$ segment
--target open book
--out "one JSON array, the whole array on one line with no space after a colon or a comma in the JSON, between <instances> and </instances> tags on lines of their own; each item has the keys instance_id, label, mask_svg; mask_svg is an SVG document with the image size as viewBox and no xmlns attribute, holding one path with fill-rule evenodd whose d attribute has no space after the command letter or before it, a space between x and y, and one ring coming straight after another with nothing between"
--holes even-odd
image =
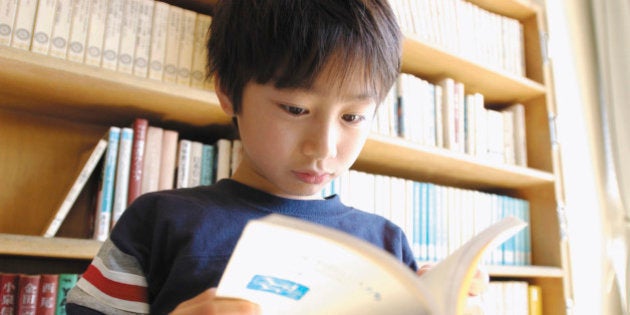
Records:
<instances>
[{"instance_id":1,"label":"open book","mask_svg":"<svg viewBox=\"0 0 630 315\"><path fill-rule=\"evenodd\" d=\"M217 295L245 299L259 304L264 315L290 314L435 314L454 315L463 313L470 284L485 251L502 243L527 225L516 217L508 217L484 230L420 277L390 254L363 240L334 229L286 216L273 214L260 219L250 221L245 228L218 286Z\"/></svg>"}]
</instances>

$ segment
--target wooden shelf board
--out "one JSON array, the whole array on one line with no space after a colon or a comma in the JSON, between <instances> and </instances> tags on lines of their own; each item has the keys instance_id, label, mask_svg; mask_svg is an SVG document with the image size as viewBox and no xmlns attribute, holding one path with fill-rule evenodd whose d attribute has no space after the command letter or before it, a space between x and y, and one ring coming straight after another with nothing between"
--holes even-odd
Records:
<instances>
[{"instance_id":1,"label":"wooden shelf board","mask_svg":"<svg viewBox=\"0 0 630 315\"><path fill-rule=\"evenodd\" d=\"M435 83L442 78L449 77L464 84L466 88L466 93L473 93L478 92L483 94L486 103L504 103L523 102L545 94L546 88L541 84L524 77L519 77L500 70L494 70L474 62L447 52L440 48L413 38L411 34L403 41L403 57L402 72L412 74L423 78Z\"/></svg>"},{"instance_id":2,"label":"wooden shelf board","mask_svg":"<svg viewBox=\"0 0 630 315\"><path fill-rule=\"evenodd\" d=\"M81 259L90 260L94 257L101 246L102 242L84 239L64 238L59 237L51 238L46 238L37 236L10 234L0 234L0 255L11 255L50 258Z\"/></svg>"},{"instance_id":3,"label":"wooden shelf board","mask_svg":"<svg viewBox=\"0 0 630 315\"><path fill-rule=\"evenodd\" d=\"M467 0L475 5L492 12L505 16L519 20L523 20L535 14L536 10L534 6L530 0Z\"/></svg>"},{"instance_id":4,"label":"wooden shelf board","mask_svg":"<svg viewBox=\"0 0 630 315\"><path fill-rule=\"evenodd\" d=\"M403 139L373 134L368 139L365 146L353 168L360 170L441 184L480 190L501 188L512 189L519 189L546 184L553 183L555 178L553 174L534 169L510 165L497 165L493 163L484 162L466 154L453 152L443 149L418 145Z\"/></svg>"},{"instance_id":5,"label":"wooden shelf board","mask_svg":"<svg viewBox=\"0 0 630 315\"><path fill-rule=\"evenodd\" d=\"M163 121L181 123L198 127L219 124L229 124L230 118L221 111L215 92L138 77L131 75L16 49L9 47L0 46L0 102L3 107L32 111L43 114L61 116L65 118L85 119L91 122L99 122L110 125L112 121L143 115Z\"/></svg>"}]
</instances>

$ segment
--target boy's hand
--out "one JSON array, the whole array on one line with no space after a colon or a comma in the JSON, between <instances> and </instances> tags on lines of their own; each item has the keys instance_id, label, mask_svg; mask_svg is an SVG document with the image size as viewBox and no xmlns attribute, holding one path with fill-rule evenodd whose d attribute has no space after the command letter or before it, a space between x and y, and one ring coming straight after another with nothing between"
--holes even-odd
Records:
<instances>
[{"instance_id":1,"label":"boy's hand","mask_svg":"<svg viewBox=\"0 0 630 315\"><path fill-rule=\"evenodd\" d=\"M229 315L257 315L261 313L258 305L245 300L216 297L216 288L212 288L205 291L191 299L183 302L176 307L170 314L173 315L180 315L197 314L214 315L222 314Z\"/></svg>"},{"instance_id":2,"label":"boy's hand","mask_svg":"<svg viewBox=\"0 0 630 315\"><path fill-rule=\"evenodd\" d=\"M472 280L471 285L468 292L469 296L477 296L481 294L488 288L489 282L489 275L487 271L483 268L479 267L476 272ZM433 264L426 264L422 266L416 271L417 275L421 275L430 270L433 266Z\"/></svg>"}]
</instances>

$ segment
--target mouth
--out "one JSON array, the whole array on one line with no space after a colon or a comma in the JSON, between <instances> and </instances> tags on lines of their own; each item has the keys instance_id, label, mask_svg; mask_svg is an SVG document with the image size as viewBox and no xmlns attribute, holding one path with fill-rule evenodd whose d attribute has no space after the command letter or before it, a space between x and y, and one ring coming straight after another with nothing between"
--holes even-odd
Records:
<instances>
[{"instance_id":1,"label":"mouth","mask_svg":"<svg viewBox=\"0 0 630 315\"><path fill-rule=\"evenodd\" d=\"M325 173L306 171L293 171L293 172L298 179L303 182L309 184L321 184L327 182L330 178L332 176L331 173Z\"/></svg>"}]
</instances>

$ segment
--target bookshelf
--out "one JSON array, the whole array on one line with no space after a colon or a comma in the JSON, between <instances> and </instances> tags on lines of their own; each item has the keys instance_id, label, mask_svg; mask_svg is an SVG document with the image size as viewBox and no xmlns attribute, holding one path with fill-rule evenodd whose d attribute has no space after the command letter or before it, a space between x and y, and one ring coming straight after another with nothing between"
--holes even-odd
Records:
<instances>
[{"instance_id":1,"label":"bookshelf","mask_svg":"<svg viewBox=\"0 0 630 315\"><path fill-rule=\"evenodd\" d=\"M86 232L79 226L88 219L91 211L89 193L97 188L88 186L79 198L61 229L59 237L48 239L37 236L62 198L76 171L85 160L85 155L111 125L130 125L134 118L141 116L161 126L180 130L184 134L206 134L208 138L219 137L229 129L230 118L223 114L213 92L150 80L32 53L0 45L0 146L6 150L0 150L0 173L2 177L0 199L0 262L0 268L7 270L49 270L44 266L54 261L54 270L81 272L98 249L101 243L83 238ZM464 83L467 91L483 93L487 103L522 102L526 107L528 167L487 163L464 154L410 143L402 139L372 134L353 168L357 170L464 188L494 192L525 199L530 201L533 266L493 266L489 268L492 277L499 279L522 279L542 287L545 314L566 314L565 301L568 297L566 264L563 260L562 233L557 211L562 187L556 168L557 157L552 147L548 118L553 114L552 91L541 51L542 11L525 0L470 0L474 4L487 10L519 20L524 28L526 76L520 77L466 59L407 35L403 47L403 71L431 81L447 76ZM209 14L215 1L181 1L173 4Z\"/></svg>"}]
</instances>

